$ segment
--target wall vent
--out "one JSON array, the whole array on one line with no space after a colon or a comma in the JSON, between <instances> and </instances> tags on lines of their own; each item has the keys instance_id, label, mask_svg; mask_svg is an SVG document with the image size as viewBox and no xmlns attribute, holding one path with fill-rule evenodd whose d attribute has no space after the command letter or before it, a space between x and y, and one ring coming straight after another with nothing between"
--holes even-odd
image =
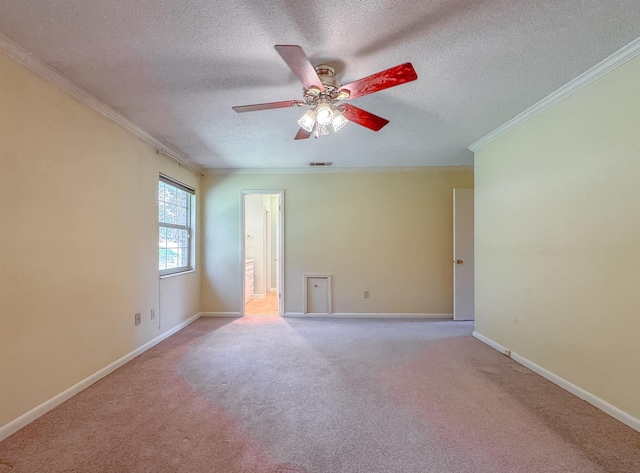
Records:
<instances>
[{"instance_id":1,"label":"wall vent","mask_svg":"<svg viewBox=\"0 0 640 473\"><path fill-rule=\"evenodd\" d=\"M332 166L332 162L309 162L309 166L314 167L328 167Z\"/></svg>"}]
</instances>

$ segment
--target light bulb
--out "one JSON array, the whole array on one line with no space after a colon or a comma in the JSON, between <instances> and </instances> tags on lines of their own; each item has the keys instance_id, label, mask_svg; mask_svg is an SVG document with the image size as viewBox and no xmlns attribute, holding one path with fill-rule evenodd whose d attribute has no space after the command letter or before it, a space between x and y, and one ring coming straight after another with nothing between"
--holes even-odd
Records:
<instances>
[{"instance_id":1,"label":"light bulb","mask_svg":"<svg viewBox=\"0 0 640 473\"><path fill-rule=\"evenodd\" d=\"M308 132L312 132L315 124L316 118L314 110L309 109L298 121L299 126L303 129Z\"/></svg>"},{"instance_id":2,"label":"light bulb","mask_svg":"<svg viewBox=\"0 0 640 473\"><path fill-rule=\"evenodd\" d=\"M337 109L337 108L333 110L333 116L332 123L334 131L336 132L346 125L349 121L341 112L341 111Z\"/></svg>"},{"instance_id":3,"label":"light bulb","mask_svg":"<svg viewBox=\"0 0 640 473\"><path fill-rule=\"evenodd\" d=\"M329 125L332 121L333 117L333 112L330 103L326 102L322 102L316 106L316 116L318 123L325 126Z\"/></svg>"},{"instance_id":4,"label":"light bulb","mask_svg":"<svg viewBox=\"0 0 640 473\"><path fill-rule=\"evenodd\" d=\"M336 100L345 100L349 98L350 94L349 90L346 89L342 89L338 94L336 97Z\"/></svg>"}]
</instances>

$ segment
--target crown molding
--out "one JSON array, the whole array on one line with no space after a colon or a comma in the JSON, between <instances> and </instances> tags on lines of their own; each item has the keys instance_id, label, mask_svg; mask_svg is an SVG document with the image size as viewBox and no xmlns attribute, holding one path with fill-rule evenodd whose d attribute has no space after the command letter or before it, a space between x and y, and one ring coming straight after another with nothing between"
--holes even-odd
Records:
<instances>
[{"instance_id":1,"label":"crown molding","mask_svg":"<svg viewBox=\"0 0 640 473\"><path fill-rule=\"evenodd\" d=\"M469 146L468 149L473 152L476 152L488 144L526 122L542 112L557 104L593 82L597 80L640 54L640 36L607 58L586 71L531 107L513 118L484 137Z\"/></svg>"},{"instance_id":2,"label":"crown molding","mask_svg":"<svg viewBox=\"0 0 640 473\"><path fill-rule=\"evenodd\" d=\"M465 165L461 166L433 166L411 167L346 167L342 168L338 167L310 167L288 168L217 168L219 169L210 168L203 171L205 175L221 175L244 174L313 174L336 173L416 173L439 172L473 172L474 168L470 165Z\"/></svg>"},{"instance_id":3,"label":"crown molding","mask_svg":"<svg viewBox=\"0 0 640 473\"><path fill-rule=\"evenodd\" d=\"M185 156L151 135L132 121L102 101L83 89L61 74L42 60L6 37L0 34L0 51L24 66L40 77L52 83L73 97L124 128L153 146L159 153L167 156L190 168L194 171L201 174L201 170Z\"/></svg>"}]
</instances>

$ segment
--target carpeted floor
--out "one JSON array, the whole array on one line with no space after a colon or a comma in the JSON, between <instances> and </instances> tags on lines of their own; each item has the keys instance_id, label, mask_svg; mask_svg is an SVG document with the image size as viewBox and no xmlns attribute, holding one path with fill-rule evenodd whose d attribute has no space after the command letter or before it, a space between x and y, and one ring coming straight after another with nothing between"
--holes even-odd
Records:
<instances>
[{"instance_id":1,"label":"carpeted floor","mask_svg":"<svg viewBox=\"0 0 640 473\"><path fill-rule=\"evenodd\" d=\"M538 376L471 337L472 324L448 321L291 319L263 316L238 319L201 319L0 443L0 472L67 472L382 473L425 473L640 472L640 434Z\"/></svg>"}]
</instances>

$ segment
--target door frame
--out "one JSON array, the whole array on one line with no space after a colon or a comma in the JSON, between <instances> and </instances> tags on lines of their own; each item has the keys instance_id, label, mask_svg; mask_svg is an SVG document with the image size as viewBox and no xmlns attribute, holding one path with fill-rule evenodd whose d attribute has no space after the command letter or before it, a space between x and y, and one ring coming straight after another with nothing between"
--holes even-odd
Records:
<instances>
[{"instance_id":1,"label":"door frame","mask_svg":"<svg viewBox=\"0 0 640 473\"><path fill-rule=\"evenodd\" d=\"M245 270L244 272L246 255L245 246L245 196L252 195L277 196L277 212L278 216L277 237L277 241L279 257L277 268L276 281L276 285L278 300L278 314L283 318L285 313L284 294L284 284L285 278L284 267L285 255L284 250L285 246L284 223L284 190L260 189L244 189L240 191L240 258L241 298L241 316L245 316ZM268 290L265 282L265 289Z\"/></svg>"},{"instance_id":2,"label":"door frame","mask_svg":"<svg viewBox=\"0 0 640 473\"><path fill-rule=\"evenodd\" d=\"M264 265L265 295L272 289L272 257L273 259L272 250L272 238L271 231L272 233L271 211L265 207L264 212L264 246L265 262L268 263Z\"/></svg>"}]
</instances>

